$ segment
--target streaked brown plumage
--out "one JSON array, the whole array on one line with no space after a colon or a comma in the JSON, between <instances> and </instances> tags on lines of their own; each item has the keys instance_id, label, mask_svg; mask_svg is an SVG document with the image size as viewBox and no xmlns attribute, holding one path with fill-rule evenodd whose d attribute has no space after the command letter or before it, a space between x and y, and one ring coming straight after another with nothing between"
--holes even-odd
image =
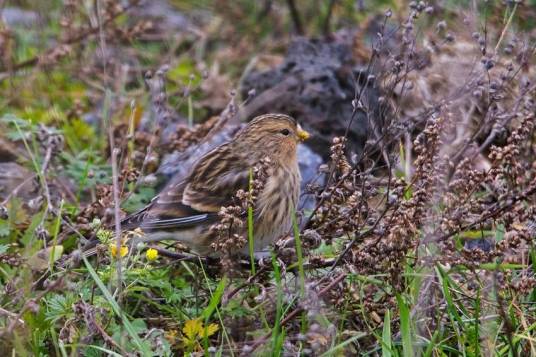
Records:
<instances>
[{"instance_id":1,"label":"streaked brown plumage","mask_svg":"<svg viewBox=\"0 0 536 357\"><path fill-rule=\"evenodd\" d=\"M296 208L301 180L297 160L297 143L309 137L290 116L279 114L267 114L255 118L230 141L218 147L201 157L185 180L167 187L144 209L122 220L122 229L133 229L139 227L145 232L144 241L177 240L188 246L195 252L202 255L211 255L215 253L211 247L213 237L209 233L210 228L216 221L221 207L231 205L237 191L248 189L250 169L267 157L271 160L267 180L256 201L254 215L254 231L255 251L259 251L290 230L292 211ZM241 252L246 253L249 249L245 247Z\"/></svg>"}]
</instances>

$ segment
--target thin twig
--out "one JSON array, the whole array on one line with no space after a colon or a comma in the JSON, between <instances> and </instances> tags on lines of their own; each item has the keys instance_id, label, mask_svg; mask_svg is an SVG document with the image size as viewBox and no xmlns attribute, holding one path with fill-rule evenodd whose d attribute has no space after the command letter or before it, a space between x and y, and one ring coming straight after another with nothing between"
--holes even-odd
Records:
<instances>
[{"instance_id":1,"label":"thin twig","mask_svg":"<svg viewBox=\"0 0 536 357\"><path fill-rule=\"evenodd\" d=\"M117 261L116 265L118 282L118 290L121 291L121 282L122 272L121 257L120 250L121 252L122 241L120 211L119 185L118 180L117 157L119 150L113 148L113 137L110 129L110 137L111 157L113 188L114 209L115 227L115 231L117 255L116 254Z\"/></svg>"},{"instance_id":2,"label":"thin twig","mask_svg":"<svg viewBox=\"0 0 536 357\"><path fill-rule=\"evenodd\" d=\"M536 193L536 180L531 187L522 193L514 196L505 204L501 205L497 204L498 207L474 221L439 237L433 238L423 241L423 243L429 243L443 241L455 235L475 227L490 219L495 217L502 212L507 210L513 207L517 203L528 198Z\"/></svg>"},{"instance_id":3,"label":"thin twig","mask_svg":"<svg viewBox=\"0 0 536 357\"><path fill-rule=\"evenodd\" d=\"M112 338L106 332L102 326L98 323L96 319L92 321L92 322L99 332L101 336L104 340L106 342L110 345L115 347L119 349L124 356L128 355L128 352Z\"/></svg>"},{"instance_id":4,"label":"thin twig","mask_svg":"<svg viewBox=\"0 0 536 357\"><path fill-rule=\"evenodd\" d=\"M516 12L518 4L516 3L515 3L511 14L507 22L502 31L499 39L497 42L495 49L495 53L497 53L499 47L506 33L512 22L514 16Z\"/></svg>"},{"instance_id":5,"label":"thin twig","mask_svg":"<svg viewBox=\"0 0 536 357\"><path fill-rule=\"evenodd\" d=\"M289 9L291 18L296 32L298 35L303 36L304 32L300 15L294 0L287 0L287 5Z\"/></svg>"},{"instance_id":6,"label":"thin twig","mask_svg":"<svg viewBox=\"0 0 536 357\"><path fill-rule=\"evenodd\" d=\"M347 272L343 272L333 279L333 281L320 291L317 296L320 297L324 295L343 280L347 276ZM281 321L280 325L283 326L290 322L291 320L304 310L304 306L298 306L292 311ZM251 347L250 353L254 351L263 344L271 337L272 333L271 332L258 339Z\"/></svg>"},{"instance_id":7,"label":"thin twig","mask_svg":"<svg viewBox=\"0 0 536 357\"><path fill-rule=\"evenodd\" d=\"M138 1L134 1L125 6L123 10L116 13L99 24L99 25L91 27L77 35L73 37L69 37L65 40L58 43L57 47L65 45L71 45L82 41L88 37L97 33L100 31L101 26L104 27L111 23L137 5ZM14 64L11 69L12 71L16 71L39 64L40 60L43 56L42 53L41 55L37 55L24 61ZM7 73L0 73L0 81L1 81L9 76ZM50 52L56 50L53 48L45 52Z\"/></svg>"},{"instance_id":8,"label":"thin twig","mask_svg":"<svg viewBox=\"0 0 536 357\"><path fill-rule=\"evenodd\" d=\"M331 18L333 13L333 9L335 4L337 0L330 0L328 6L328 10L323 25L323 33L326 37L330 35L330 30Z\"/></svg>"},{"instance_id":9,"label":"thin twig","mask_svg":"<svg viewBox=\"0 0 536 357\"><path fill-rule=\"evenodd\" d=\"M47 206L41 222L43 223L49 211L53 209L48 183L46 178L48 166L50 162L52 155L52 146L48 144L46 151L44 160L41 171L41 177L43 189L43 192L47 202Z\"/></svg>"},{"instance_id":10,"label":"thin twig","mask_svg":"<svg viewBox=\"0 0 536 357\"><path fill-rule=\"evenodd\" d=\"M4 329L0 331L0 338L14 331L16 324L22 321L22 317L27 310L29 310L32 305L36 304L46 295L50 292L54 290L58 287L63 284L63 277L60 277L51 283L46 289L42 291L34 298L26 301L24 305L16 316L14 316L8 326Z\"/></svg>"}]
</instances>

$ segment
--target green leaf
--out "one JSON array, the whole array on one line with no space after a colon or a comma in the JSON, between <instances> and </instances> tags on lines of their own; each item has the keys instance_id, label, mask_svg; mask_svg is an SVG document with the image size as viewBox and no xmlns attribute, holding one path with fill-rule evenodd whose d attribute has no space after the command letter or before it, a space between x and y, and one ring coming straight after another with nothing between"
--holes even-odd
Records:
<instances>
[{"instance_id":1,"label":"green leaf","mask_svg":"<svg viewBox=\"0 0 536 357\"><path fill-rule=\"evenodd\" d=\"M495 238L496 242L500 242L501 241L504 239L505 232L505 228L503 224L498 224L495 233Z\"/></svg>"},{"instance_id":2,"label":"green leaf","mask_svg":"<svg viewBox=\"0 0 536 357\"><path fill-rule=\"evenodd\" d=\"M32 270L39 271L47 269L50 265L52 263L58 260L63 254L64 249L62 245L54 245L56 246L51 246L40 250L33 255L27 260L27 264L31 267Z\"/></svg>"},{"instance_id":3,"label":"green leaf","mask_svg":"<svg viewBox=\"0 0 536 357\"><path fill-rule=\"evenodd\" d=\"M45 321L55 322L63 318L71 318L74 314L72 307L76 300L75 296L69 293L65 293L61 295L54 295L46 300L47 310L45 314Z\"/></svg>"},{"instance_id":4,"label":"green leaf","mask_svg":"<svg viewBox=\"0 0 536 357\"><path fill-rule=\"evenodd\" d=\"M147 331L147 326L144 320L140 318L138 318L131 321L132 327L133 327L136 334L141 334Z\"/></svg>"},{"instance_id":5,"label":"green leaf","mask_svg":"<svg viewBox=\"0 0 536 357\"><path fill-rule=\"evenodd\" d=\"M40 212L34 216L29 226L26 230L21 240L21 241L25 247L30 247L34 245L32 244L37 237L35 234L35 231L38 225L42 222L43 218L44 212Z\"/></svg>"}]
</instances>

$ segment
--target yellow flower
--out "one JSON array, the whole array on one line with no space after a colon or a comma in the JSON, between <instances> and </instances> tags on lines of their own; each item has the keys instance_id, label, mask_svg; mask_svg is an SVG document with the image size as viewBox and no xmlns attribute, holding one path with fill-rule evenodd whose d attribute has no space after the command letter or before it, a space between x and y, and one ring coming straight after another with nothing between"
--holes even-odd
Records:
<instances>
[{"instance_id":1,"label":"yellow flower","mask_svg":"<svg viewBox=\"0 0 536 357\"><path fill-rule=\"evenodd\" d=\"M194 340L203 333L203 324L200 319L193 319L195 320L190 320L186 321L182 331L187 339L192 340Z\"/></svg>"},{"instance_id":2,"label":"yellow flower","mask_svg":"<svg viewBox=\"0 0 536 357\"><path fill-rule=\"evenodd\" d=\"M123 257L127 255L129 250L127 246L122 245L120 248L120 256ZM113 258L117 256L117 247L115 244L111 244L110 247L110 252Z\"/></svg>"},{"instance_id":3,"label":"yellow flower","mask_svg":"<svg viewBox=\"0 0 536 357\"><path fill-rule=\"evenodd\" d=\"M152 261L157 259L158 255L158 251L156 249L152 248L151 248L146 251L146 256L147 260Z\"/></svg>"},{"instance_id":4,"label":"yellow flower","mask_svg":"<svg viewBox=\"0 0 536 357\"><path fill-rule=\"evenodd\" d=\"M188 350L200 349L199 340L212 335L218 331L219 326L213 323L206 326L204 326L200 318L186 321L184 326L182 330L183 334L183 343Z\"/></svg>"}]
</instances>

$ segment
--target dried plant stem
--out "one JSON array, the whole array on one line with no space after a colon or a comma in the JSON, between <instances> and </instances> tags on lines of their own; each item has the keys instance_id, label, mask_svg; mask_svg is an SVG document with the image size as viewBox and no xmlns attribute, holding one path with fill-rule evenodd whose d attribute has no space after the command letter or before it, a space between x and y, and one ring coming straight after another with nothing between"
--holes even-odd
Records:
<instances>
[{"instance_id":1,"label":"dried plant stem","mask_svg":"<svg viewBox=\"0 0 536 357\"><path fill-rule=\"evenodd\" d=\"M463 226L458 229L438 237L433 238L423 241L423 243L427 243L443 241L459 233L473 228L492 218L496 217L501 213L513 207L517 203L524 200L528 199L532 195L536 194L536 180L529 188L520 194L516 195L508 200L507 203L501 205L497 203L497 207L488 213L482 216L476 220Z\"/></svg>"},{"instance_id":2,"label":"dried plant stem","mask_svg":"<svg viewBox=\"0 0 536 357\"><path fill-rule=\"evenodd\" d=\"M291 18L296 32L299 35L304 35L304 32L300 15L294 0L287 0L287 5L289 9Z\"/></svg>"},{"instance_id":3,"label":"dried plant stem","mask_svg":"<svg viewBox=\"0 0 536 357\"><path fill-rule=\"evenodd\" d=\"M138 1L133 1L124 7L123 11L121 11L108 18L104 21L99 23L97 26L93 26L89 28L77 35L73 37L69 37L65 40L60 42L57 46L70 45L81 42L88 37L95 34L99 32L101 28L106 26L117 19L119 17L124 14L137 5ZM39 64L41 58L44 54L40 54L21 62L14 64L11 69L12 71L16 71ZM6 73L0 73L0 81L10 76ZM46 52L52 51L54 49L51 49Z\"/></svg>"},{"instance_id":4,"label":"dried plant stem","mask_svg":"<svg viewBox=\"0 0 536 357\"><path fill-rule=\"evenodd\" d=\"M328 6L326 17L323 24L323 32L324 36L328 36L330 33L331 18L333 13L333 9L335 4L337 0L330 0Z\"/></svg>"},{"instance_id":5,"label":"dried plant stem","mask_svg":"<svg viewBox=\"0 0 536 357\"><path fill-rule=\"evenodd\" d=\"M318 299L324 295L328 292L343 280L347 275L346 271L336 276L332 281L332 282L322 289L318 294ZM284 326L288 323L304 310L304 306L298 306L292 311L280 322L280 326ZM272 335L271 332L256 341L251 347L250 353L254 351L267 341Z\"/></svg>"},{"instance_id":6,"label":"dried plant stem","mask_svg":"<svg viewBox=\"0 0 536 357\"><path fill-rule=\"evenodd\" d=\"M118 253L116 257L117 259L116 265L117 273L117 278L118 292L120 293L121 289L122 269L122 258L120 252L119 254L122 244L121 224L120 213L120 207L119 188L118 175L117 162L117 158L119 150L113 148L113 137L110 130L110 138L111 152L111 158L113 181L113 189L114 211L115 225L116 248Z\"/></svg>"},{"instance_id":7,"label":"dried plant stem","mask_svg":"<svg viewBox=\"0 0 536 357\"><path fill-rule=\"evenodd\" d=\"M497 53L499 47L507 31L510 26L516 12L518 4L516 3L515 3L511 14L510 15L507 22L502 31L499 39L496 45L495 49L495 53Z\"/></svg>"},{"instance_id":8,"label":"dried plant stem","mask_svg":"<svg viewBox=\"0 0 536 357\"><path fill-rule=\"evenodd\" d=\"M120 345L110 336L107 334L103 327L99 324L97 320L93 320L92 322L94 326L102 337L106 343L119 349L124 356L128 355L128 352Z\"/></svg>"},{"instance_id":9,"label":"dried plant stem","mask_svg":"<svg viewBox=\"0 0 536 357\"><path fill-rule=\"evenodd\" d=\"M35 304L48 294L49 292L54 290L63 284L63 277L60 277L50 284L46 289L42 291L34 298L30 300L27 300L23 307L22 307L17 315L13 317L11 321L7 327L0 332L0 338L8 334L13 333L16 325L22 321L22 317L26 311L28 311L33 304Z\"/></svg>"},{"instance_id":10,"label":"dried plant stem","mask_svg":"<svg viewBox=\"0 0 536 357\"><path fill-rule=\"evenodd\" d=\"M35 179L36 175L37 174L32 174L27 178L25 179L12 190L0 204L1 206L5 205L9 202L11 198L17 195L18 193L22 188L23 187L30 182Z\"/></svg>"},{"instance_id":11,"label":"dried plant stem","mask_svg":"<svg viewBox=\"0 0 536 357\"><path fill-rule=\"evenodd\" d=\"M50 195L50 191L48 185L48 183L46 177L47 170L52 156L52 146L48 146L45 154L45 158L42 166L41 173L41 178L43 189L43 193L45 197L47 202L47 206L42 221L43 223L46 218L48 211L52 210L53 208Z\"/></svg>"}]
</instances>

